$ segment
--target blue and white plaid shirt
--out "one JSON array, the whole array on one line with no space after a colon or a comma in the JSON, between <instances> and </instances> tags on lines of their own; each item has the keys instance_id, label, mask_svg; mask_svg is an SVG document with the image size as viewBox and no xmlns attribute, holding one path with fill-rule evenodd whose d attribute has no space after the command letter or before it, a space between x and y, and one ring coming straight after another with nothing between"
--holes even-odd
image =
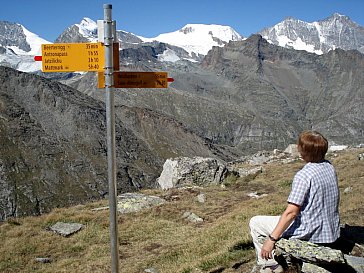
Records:
<instances>
[{"instance_id":1,"label":"blue and white plaid shirt","mask_svg":"<svg viewBox=\"0 0 364 273\"><path fill-rule=\"evenodd\" d=\"M288 198L288 202L295 204L300 206L300 213L288 229L284 232L283 237L297 238L315 243L330 243L336 241L340 235L339 210L338 211L339 201L339 194L337 176L334 168L329 161L324 161L317 163L307 163L295 176L293 181L291 193Z\"/></svg>"}]
</instances>

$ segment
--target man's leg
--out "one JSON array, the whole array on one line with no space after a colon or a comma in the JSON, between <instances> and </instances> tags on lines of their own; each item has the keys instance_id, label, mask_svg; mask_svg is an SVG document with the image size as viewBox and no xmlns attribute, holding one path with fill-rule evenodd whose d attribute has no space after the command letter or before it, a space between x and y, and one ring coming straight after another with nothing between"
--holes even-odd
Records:
<instances>
[{"instance_id":1,"label":"man's leg","mask_svg":"<svg viewBox=\"0 0 364 273\"><path fill-rule=\"evenodd\" d=\"M274 259L270 259L266 260L260 257L261 247L262 249L262 243L259 242L258 238L262 237L266 237L273 231L277 224L279 220L280 216L255 216L251 218L249 225L251 234L255 248L256 252L257 259L257 263L258 265L269 266L277 264L277 263Z\"/></svg>"}]
</instances>

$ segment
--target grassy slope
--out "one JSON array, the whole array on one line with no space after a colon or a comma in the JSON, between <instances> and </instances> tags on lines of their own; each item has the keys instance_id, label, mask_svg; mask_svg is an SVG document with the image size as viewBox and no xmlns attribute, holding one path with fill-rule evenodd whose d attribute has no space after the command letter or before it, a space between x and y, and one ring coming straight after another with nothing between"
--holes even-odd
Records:
<instances>
[{"instance_id":1,"label":"grassy slope","mask_svg":"<svg viewBox=\"0 0 364 273\"><path fill-rule=\"evenodd\" d=\"M160 273L193 272L249 272L254 262L255 257L248 229L248 223L251 216L259 214L280 214L284 209L287 196L290 190L291 180L295 172L303 166L302 161L288 164L270 164L264 166L264 172L256 177L235 180L231 179L225 188L217 187L185 189L164 191L154 190L145 191L144 193L161 196L168 201L165 205L136 213L119 216L120 273L144 272L146 268L155 267ZM110 272L109 219L108 211L94 211L90 209L107 205L107 200L70 208L55 209L51 213L36 217L29 217L17 219L10 219L0 225L0 272L43 272L75 272L79 273L88 272ZM358 154L363 150L341 152L331 160L337 169L341 194L340 210L343 223L360 226L364 226L363 192L364 188L364 162L357 159ZM47 228L58 221L83 223L87 226L72 237L65 238L48 231ZM184 211L191 211L204 218L204 223L193 224L181 219ZM266 197L259 199L251 199L246 194L256 191L260 194L267 193ZM49 257L53 262L44 264L35 262L35 257ZM206 203L198 203L196 196L203 192L206 196ZM354 188L351 193L344 193L344 189L350 186Z\"/></svg>"}]
</instances>

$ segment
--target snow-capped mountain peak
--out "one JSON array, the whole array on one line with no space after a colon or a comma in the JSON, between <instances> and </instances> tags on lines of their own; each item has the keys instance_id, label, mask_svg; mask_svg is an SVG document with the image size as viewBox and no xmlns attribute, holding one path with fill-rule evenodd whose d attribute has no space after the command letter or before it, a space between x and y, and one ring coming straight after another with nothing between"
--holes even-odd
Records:
<instances>
[{"instance_id":1,"label":"snow-capped mountain peak","mask_svg":"<svg viewBox=\"0 0 364 273\"><path fill-rule=\"evenodd\" d=\"M33 33L20 24L3 21L0 21L0 49L2 49L2 54L0 54L0 64L2 64L13 67L21 71L30 72L42 69L41 68L41 63L37 62L34 62L34 55L41 55L41 44L46 44L51 42L44 39Z\"/></svg>"},{"instance_id":2,"label":"snow-capped mountain peak","mask_svg":"<svg viewBox=\"0 0 364 273\"><path fill-rule=\"evenodd\" d=\"M297 50L303 50L314 53L319 54L323 53L320 48L315 48L315 46L306 41L301 37L301 33L303 29L307 32L307 35L304 35L306 38L313 33L310 32L315 32L317 26L316 22L312 23L307 23L298 19L291 17L287 17L285 20L277 24L271 28L263 30L261 33L263 37L268 40L268 42L278 45L282 47L293 48Z\"/></svg>"},{"instance_id":3,"label":"snow-capped mountain peak","mask_svg":"<svg viewBox=\"0 0 364 273\"><path fill-rule=\"evenodd\" d=\"M337 13L335 13L330 17L327 19L334 18L332 19L346 20L350 20L350 18L348 16Z\"/></svg>"},{"instance_id":4,"label":"snow-capped mountain peak","mask_svg":"<svg viewBox=\"0 0 364 273\"><path fill-rule=\"evenodd\" d=\"M310 23L306 22L290 17L272 27L264 29L260 33L263 37L271 43L284 47L291 48L298 50L304 50L318 54L322 54L334 49L339 48L346 50L357 49L364 52L364 27L361 26L352 21L349 17L335 12L333 15L323 20Z\"/></svg>"},{"instance_id":5,"label":"snow-capped mountain peak","mask_svg":"<svg viewBox=\"0 0 364 273\"><path fill-rule=\"evenodd\" d=\"M97 23L91 19L86 17L81 20L80 24L75 24L79 29L80 34L86 37L91 37L95 36L96 33L97 35Z\"/></svg>"},{"instance_id":6,"label":"snow-capped mountain peak","mask_svg":"<svg viewBox=\"0 0 364 273\"><path fill-rule=\"evenodd\" d=\"M206 55L209 50L214 46L223 46L230 41L242 40L244 38L242 36L229 26L214 25L196 24L188 24L179 30L173 32L161 34L154 38L142 38L145 42L156 41L166 43L183 48L190 54L194 53L197 55L201 54Z\"/></svg>"}]
</instances>

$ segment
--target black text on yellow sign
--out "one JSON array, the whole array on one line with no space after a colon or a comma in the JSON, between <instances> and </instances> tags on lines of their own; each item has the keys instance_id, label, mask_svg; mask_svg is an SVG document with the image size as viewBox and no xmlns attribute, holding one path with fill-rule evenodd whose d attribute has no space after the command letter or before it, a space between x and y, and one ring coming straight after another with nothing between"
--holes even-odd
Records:
<instances>
[{"instance_id":1,"label":"black text on yellow sign","mask_svg":"<svg viewBox=\"0 0 364 273\"><path fill-rule=\"evenodd\" d=\"M103 71L104 69L105 58L104 47L101 43L62 43L58 44L42 44L42 72L62 72L85 71Z\"/></svg>"},{"instance_id":2,"label":"black text on yellow sign","mask_svg":"<svg viewBox=\"0 0 364 273\"><path fill-rule=\"evenodd\" d=\"M113 87L118 88L168 88L168 72L126 72L118 71L114 73L114 83ZM98 88L105 88L105 78L103 73L99 71L98 76Z\"/></svg>"}]
</instances>

